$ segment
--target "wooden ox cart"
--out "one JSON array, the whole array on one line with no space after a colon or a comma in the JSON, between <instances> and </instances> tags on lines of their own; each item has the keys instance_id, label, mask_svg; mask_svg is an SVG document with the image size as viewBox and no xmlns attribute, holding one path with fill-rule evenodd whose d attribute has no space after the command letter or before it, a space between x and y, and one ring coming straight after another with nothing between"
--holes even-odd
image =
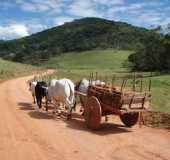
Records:
<instances>
[{"instance_id":1,"label":"wooden ox cart","mask_svg":"<svg viewBox=\"0 0 170 160\"><path fill-rule=\"evenodd\" d=\"M85 121L88 127L92 129L96 129L99 128L101 121L102 116L111 115L111 114L118 115L119 115L121 120L125 125L125 126L130 127L136 124L140 118L141 113L146 110L149 104L148 104L151 98L151 96L150 91L146 92L136 92L132 91L130 92L124 91L123 93L122 89L119 90L112 87L96 85L90 85L88 88L87 94L82 93L80 92L76 92L76 94L80 97L80 101L84 109L84 115Z\"/></svg>"}]
</instances>

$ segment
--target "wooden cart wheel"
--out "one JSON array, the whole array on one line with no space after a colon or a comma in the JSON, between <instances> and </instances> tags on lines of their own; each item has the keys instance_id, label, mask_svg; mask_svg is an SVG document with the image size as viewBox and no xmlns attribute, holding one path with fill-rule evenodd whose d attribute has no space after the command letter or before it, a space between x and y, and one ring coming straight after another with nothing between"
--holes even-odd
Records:
<instances>
[{"instance_id":1,"label":"wooden cart wheel","mask_svg":"<svg viewBox=\"0 0 170 160\"><path fill-rule=\"evenodd\" d=\"M137 112L130 112L132 113L127 113L120 115L120 118L123 123L128 127L132 127L134 125L138 122L139 113Z\"/></svg>"},{"instance_id":2,"label":"wooden cart wheel","mask_svg":"<svg viewBox=\"0 0 170 160\"><path fill-rule=\"evenodd\" d=\"M95 129L99 128L101 120L101 107L100 103L96 97L92 96L93 97L88 97L87 100L86 107L85 105L84 111L84 115L85 121L87 125L90 129Z\"/></svg>"}]
</instances>

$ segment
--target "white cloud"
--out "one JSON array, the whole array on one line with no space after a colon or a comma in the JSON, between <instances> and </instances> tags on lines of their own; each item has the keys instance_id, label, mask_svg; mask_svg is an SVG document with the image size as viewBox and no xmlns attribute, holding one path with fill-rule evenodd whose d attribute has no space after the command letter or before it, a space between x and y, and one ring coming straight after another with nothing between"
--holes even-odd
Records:
<instances>
[{"instance_id":1,"label":"white cloud","mask_svg":"<svg viewBox=\"0 0 170 160\"><path fill-rule=\"evenodd\" d=\"M30 34L42 31L43 30L47 29L47 26L39 23L37 22L32 22L28 24L27 25L27 29L29 34Z\"/></svg>"},{"instance_id":2,"label":"white cloud","mask_svg":"<svg viewBox=\"0 0 170 160\"><path fill-rule=\"evenodd\" d=\"M148 4L145 3L134 3L126 6L125 5L119 6L112 6L112 7L108 9L107 14L109 15L110 13L110 15L115 13L122 12L132 12L136 11L140 12L142 8Z\"/></svg>"},{"instance_id":3,"label":"white cloud","mask_svg":"<svg viewBox=\"0 0 170 160\"><path fill-rule=\"evenodd\" d=\"M53 19L54 25L58 25L56 26L61 25L62 25L66 22L70 22L74 19L73 18L64 16L65 17L57 17Z\"/></svg>"},{"instance_id":4,"label":"white cloud","mask_svg":"<svg viewBox=\"0 0 170 160\"><path fill-rule=\"evenodd\" d=\"M61 0L46 0L48 1L42 0L33 0L29 2L25 0L17 0L16 3L19 4L21 9L25 11L36 12L41 12L50 11L48 12L55 10L60 10L61 5L61 3L62 5Z\"/></svg>"},{"instance_id":5,"label":"white cloud","mask_svg":"<svg viewBox=\"0 0 170 160\"><path fill-rule=\"evenodd\" d=\"M130 13L135 13L133 14L137 13L141 13L148 7L152 7L152 8L156 6L160 6L163 4L159 2L146 2L148 3L144 2L140 2L138 3L134 3L127 5L122 5L118 6L116 5L112 6L107 9L107 14L111 14L109 15L120 12L125 13L123 12Z\"/></svg>"},{"instance_id":6,"label":"white cloud","mask_svg":"<svg viewBox=\"0 0 170 160\"><path fill-rule=\"evenodd\" d=\"M144 3L133 3L135 4L131 4L131 5L127 7L127 10L136 10L141 9L148 4Z\"/></svg>"},{"instance_id":7,"label":"white cloud","mask_svg":"<svg viewBox=\"0 0 170 160\"><path fill-rule=\"evenodd\" d=\"M90 0L77 0L73 2L68 8L68 13L75 16L84 17L102 17L102 12L98 11L96 7L97 7L95 3L94 3Z\"/></svg>"},{"instance_id":8,"label":"white cloud","mask_svg":"<svg viewBox=\"0 0 170 160\"><path fill-rule=\"evenodd\" d=\"M124 0L93 0L94 2L104 5L109 5L107 6L112 5L120 5L124 4Z\"/></svg>"},{"instance_id":9,"label":"white cloud","mask_svg":"<svg viewBox=\"0 0 170 160\"><path fill-rule=\"evenodd\" d=\"M161 12L158 10L162 3L158 1L156 3L156 1L154 2L150 2L146 3L146 2L133 3L128 5L112 6L108 9L107 10L104 16L109 19L120 19L122 22L122 19L127 22L135 25L142 26L158 25L161 23L161 19L163 18L163 12ZM166 20L165 23L167 23ZM158 9L157 7L158 5Z\"/></svg>"},{"instance_id":10,"label":"white cloud","mask_svg":"<svg viewBox=\"0 0 170 160\"><path fill-rule=\"evenodd\" d=\"M170 24L170 17L167 17L161 21L161 25L166 26Z\"/></svg>"},{"instance_id":11,"label":"white cloud","mask_svg":"<svg viewBox=\"0 0 170 160\"><path fill-rule=\"evenodd\" d=\"M8 25L4 26L0 26L0 39L8 40L18 38L24 37L34 33L40 32L41 31L47 29L47 26L39 23L37 20L34 20L30 21L24 21L23 24L18 24L20 23L14 22L15 21L9 23Z\"/></svg>"},{"instance_id":12,"label":"white cloud","mask_svg":"<svg viewBox=\"0 0 170 160\"><path fill-rule=\"evenodd\" d=\"M28 31L26 26L21 24L12 24L8 26L0 26L0 39L6 39L4 40L18 38L23 37L28 35Z\"/></svg>"},{"instance_id":13,"label":"white cloud","mask_svg":"<svg viewBox=\"0 0 170 160\"><path fill-rule=\"evenodd\" d=\"M140 12L137 14L131 17L129 20L130 23L140 26L143 26L144 25L148 27L161 25L162 17L162 13L157 12L154 10L143 10L140 14Z\"/></svg>"},{"instance_id":14,"label":"white cloud","mask_svg":"<svg viewBox=\"0 0 170 160\"><path fill-rule=\"evenodd\" d=\"M24 2L21 6L22 9L26 11L36 11L36 6L30 3L28 3Z\"/></svg>"}]
</instances>

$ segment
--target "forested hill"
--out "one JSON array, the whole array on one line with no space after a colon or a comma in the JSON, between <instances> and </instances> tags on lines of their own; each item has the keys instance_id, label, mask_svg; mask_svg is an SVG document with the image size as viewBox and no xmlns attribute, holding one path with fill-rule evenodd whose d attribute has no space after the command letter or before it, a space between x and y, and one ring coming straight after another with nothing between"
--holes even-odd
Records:
<instances>
[{"instance_id":1,"label":"forested hill","mask_svg":"<svg viewBox=\"0 0 170 160\"><path fill-rule=\"evenodd\" d=\"M135 49L143 45L145 41L149 36L152 32L144 28L136 27L126 23L120 22L111 21L103 19L97 18L82 18L84 19L75 20L72 22L66 23L63 25L52 28L32 35L27 37L15 40L7 41L0 41L0 56L4 58L16 61L35 64L39 62L39 61L43 59L47 59L52 56L55 55L66 52L74 51L78 51L89 50L97 48L107 48L130 49Z\"/></svg>"}]
</instances>

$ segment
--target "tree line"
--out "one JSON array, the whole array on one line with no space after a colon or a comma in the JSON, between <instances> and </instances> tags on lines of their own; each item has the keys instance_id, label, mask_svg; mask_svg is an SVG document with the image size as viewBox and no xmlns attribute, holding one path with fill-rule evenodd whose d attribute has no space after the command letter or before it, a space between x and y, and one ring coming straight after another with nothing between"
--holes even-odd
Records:
<instances>
[{"instance_id":1,"label":"tree line","mask_svg":"<svg viewBox=\"0 0 170 160\"><path fill-rule=\"evenodd\" d=\"M156 33L158 34L152 33L145 42L143 46L138 49L135 53L129 56L129 61L132 62L132 66L131 66L133 70L146 71L154 71L165 72L169 72L170 70L170 35L168 34L164 35L160 34Z\"/></svg>"}]
</instances>

